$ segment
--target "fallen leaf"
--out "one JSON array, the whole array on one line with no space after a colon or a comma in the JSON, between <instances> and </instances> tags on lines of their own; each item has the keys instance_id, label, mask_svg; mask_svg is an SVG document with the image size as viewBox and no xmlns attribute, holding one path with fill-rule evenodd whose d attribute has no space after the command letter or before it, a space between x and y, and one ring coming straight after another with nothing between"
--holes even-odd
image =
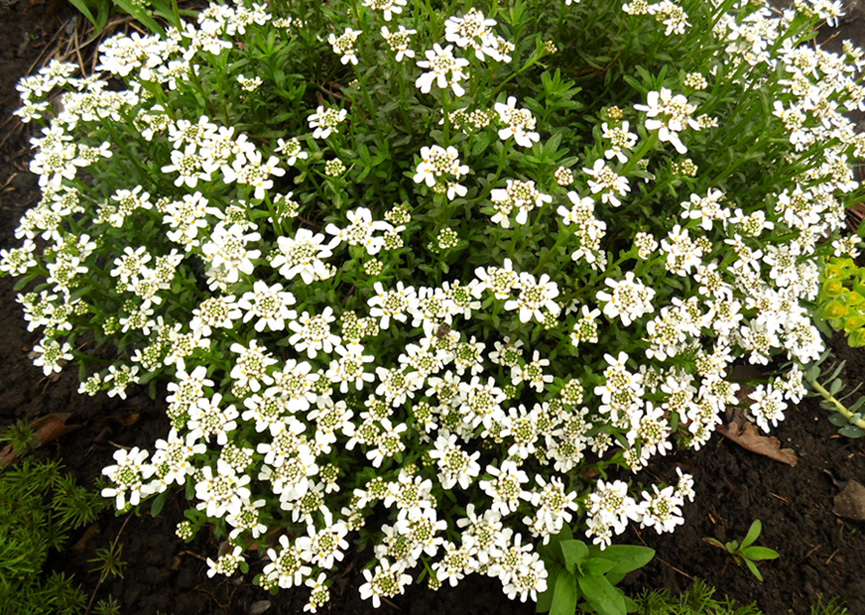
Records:
<instances>
[{"instance_id":1,"label":"fallen leaf","mask_svg":"<svg viewBox=\"0 0 865 615\"><path fill-rule=\"evenodd\" d=\"M272 605L270 601L266 600L262 600L256 602L252 604L249 611L249 615L260 615L270 609Z\"/></svg>"},{"instance_id":2,"label":"fallen leaf","mask_svg":"<svg viewBox=\"0 0 865 615\"><path fill-rule=\"evenodd\" d=\"M80 539L71 547L71 550L75 552L80 552L85 549L90 541L99 533L100 529L99 525L96 523L92 523L87 529Z\"/></svg>"},{"instance_id":3,"label":"fallen leaf","mask_svg":"<svg viewBox=\"0 0 865 615\"><path fill-rule=\"evenodd\" d=\"M116 422L123 426L132 426L140 420L140 413L135 413L127 416L122 416L116 415L112 416L98 417L88 423L89 424L95 426L101 426Z\"/></svg>"},{"instance_id":4,"label":"fallen leaf","mask_svg":"<svg viewBox=\"0 0 865 615\"><path fill-rule=\"evenodd\" d=\"M67 425L66 422L72 415L71 413L53 413L37 419L30 424L31 429L35 431L36 446L43 446L67 434L80 429L81 425ZM17 457L17 452L10 446L6 446L0 453L0 467L4 467L12 463Z\"/></svg>"},{"instance_id":5,"label":"fallen leaf","mask_svg":"<svg viewBox=\"0 0 865 615\"><path fill-rule=\"evenodd\" d=\"M745 449L795 467L798 462L798 458L793 449L788 448L782 449L780 441L776 438L762 435L757 427L752 423L744 418L741 410L737 410L733 420L725 426L720 426L716 429L723 435Z\"/></svg>"},{"instance_id":6,"label":"fallen leaf","mask_svg":"<svg viewBox=\"0 0 865 615\"><path fill-rule=\"evenodd\" d=\"M833 513L837 516L848 519L858 521L865 521L865 487L854 480L850 480L845 488L835 496L834 501Z\"/></svg>"}]
</instances>

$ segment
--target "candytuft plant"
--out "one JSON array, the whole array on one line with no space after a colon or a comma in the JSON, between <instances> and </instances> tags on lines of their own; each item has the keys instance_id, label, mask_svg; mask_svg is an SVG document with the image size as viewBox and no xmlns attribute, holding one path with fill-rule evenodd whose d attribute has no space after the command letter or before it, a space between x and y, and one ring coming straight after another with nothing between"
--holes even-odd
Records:
<instances>
[{"instance_id":1,"label":"candytuft plant","mask_svg":"<svg viewBox=\"0 0 865 615\"><path fill-rule=\"evenodd\" d=\"M270 590L306 585L312 612L328 600L332 574L356 536L375 545L360 592L377 606L416 579L452 586L473 572L498 578L509 597L535 600L555 582L537 549L568 526L601 551L630 525L674 532L694 481L682 472L669 484L653 484L639 472L653 455L705 445L728 406L741 404L766 432L804 395L803 369L825 349L811 315L826 257L856 254L858 238L839 238L845 206L861 197L849 163L865 151L865 141L843 113L865 106L862 51L847 42L837 55L810 44L819 23L838 21L838 3L800 1L781 13L752 0L416 2L401 0L277 0L267 3L210 4L194 21L148 36L115 36L102 44L97 75L75 75L75 65L53 63L21 81L21 118L36 125L32 165L44 196L15 229L20 245L0 252L0 271L19 276L19 299L31 332L39 331L35 364L49 375L77 363L83 394L125 397L136 384L166 393L172 429L150 447L117 451L104 492L122 512L151 498L157 513L171 488L183 488L192 503L177 534L187 540L207 523L229 547L209 561L210 575L252 569L257 583ZM768 366L744 403L729 373L736 362Z\"/></svg>"}]
</instances>

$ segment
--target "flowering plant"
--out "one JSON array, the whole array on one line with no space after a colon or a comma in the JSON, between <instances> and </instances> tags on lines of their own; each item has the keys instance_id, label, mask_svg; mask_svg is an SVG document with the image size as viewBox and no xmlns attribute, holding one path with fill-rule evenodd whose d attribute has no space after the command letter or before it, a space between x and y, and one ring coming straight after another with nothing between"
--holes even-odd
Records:
<instances>
[{"instance_id":1,"label":"flowering plant","mask_svg":"<svg viewBox=\"0 0 865 615\"><path fill-rule=\"evenodd\" d=\"M171 431L151 448L117 452L106 492L122 510L182 485L193 503L177 533L187 540L207 522L232 548L209 564L211 575L247 571L250 546L267 555L255 581L267 589L309 586L311 612L328 600L329 577L356 530L371 539L375 549L360 592L376 604L426 575L434 588L476 572L499 578L508 597L533 598L548 588L548 571L536 548L569 526L603 549L631 523L668 533L681 524L684 501L693 497L691 477L680 472L669 484L648 485L639 473L652 456L706 444L727 406L741 404L767 432L804 393L801 368L819 357L824 344L810 317L824 258L856 252L856 238L840 239L844 207L860 194L848 161L865 152L865 140L842 113L863 109L862 52L847 42L840 54L805 45L821 20L836 21L839 2L799 0L786 12L744 0L479 2L412 3L399 0L210 4L194 24L177 21L162 34L112 37L102 45L98 75L75 77L73 65L54 63L20 82L22 120L39 124L32 164L44 196L15 229L21 246L1 252L3 272L21 276L19 299L31 331L42 330L35 363L50 375L72 360L81 365L81 393L124 397L132 384L166 382ZM748 400L740 400L729 370L736 362L769 366Z\"/></svg>"}]
</instances>

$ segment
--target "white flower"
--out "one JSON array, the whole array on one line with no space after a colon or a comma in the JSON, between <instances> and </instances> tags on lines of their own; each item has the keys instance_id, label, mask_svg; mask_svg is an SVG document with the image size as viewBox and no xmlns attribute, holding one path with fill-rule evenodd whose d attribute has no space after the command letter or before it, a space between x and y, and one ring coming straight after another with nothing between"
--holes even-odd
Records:
<instances>
[{"instance_id":1,"label":"white flower","mask_svg":"<svg viewBox=\"0 0 865 615\"><path fill-rule=\"evenodd\" d=\"M306 351L309 358L315 358L320 351L330 355L336 345L341 344L341 338L331 333L330 326L336 319L333 314L333 309L327 305L320 315L311 315L305 310L297 320L290 321L288 325L289 329L294 332L289 338L289 344L298 352Z\"/></svg>"},{"instance_id":2,"label":"white flower","mask_svg":"<svg viewBox=\"0 0 865 615\"><path fill-rule=\"evenodd\" d=\"M399 25L398 31L394 32L390 32L387 26L382 26L381 30L381 34L388 44L391 51L396 52L396 62L402 62L404 58L415 58L415 53L409 46L411 35L418 33L413 29L406 29L404 25Z\"/></svg>"},{"instance_id":3,"label":"white flower","mask_svg":"<svg viewBox=\"0 0 865 615\"><path fill-rule=\"evenodd\" d=\"M476 451L471 455L464 451L457 443L457 435L444 430L439 433L434 449L430 451L429 456L437 462L439 480L444 489L452 489L457 483L464 490L469 488L474 478L479 475L480 467L476 461L480 456L480 451Z\"/></svg>"},{"instance_id":4,"label":"white flower","mask_svg":"<svg viewBox=\"0 0 865 615\"><path fill-rule=\"evenodd\" d=\"M588 515L598 521L614 530L617 535L624 532L627 526L628 519L639 521L642 517L642 512L635 500L628 495L628 486L625 482L618 480L609 483L599 480L594 492L590 494L586 505ZM586 534L591 537L593 532L591 528Z\"/></svg>"},{"instance_id":5,"label":"white flower","mask_svg":"<svg viewBox=\"0 0 865 615\"><path fill-rule=\"evenodd\" d=\"M505 127L498 131L499 138L504 141L513 136L516 143L523 147L532 147L532 144L540 140L539 134L533 131L537 122L529 110L516 108L516 98L512 96L507 98L507 104L501 103L496 103L494 108Z\"/></svg>"},{"instance_id":6,"label":"white flower","mask_svg":"<svg viewBox=\"0 0 865 615\"><path fill-rule=\"evenodd\" d=\"M700 131L700 124L691 116L697 107L689 104L687 98L680 94L673 96L671 90L662 87L660 91L650 91L647 96L647 105L635 104L634 109L646 112L647 117L645 124L646 130L657 130L659 139L664 142L670 142L679 154L685 154L688 150L679 138L679 133L687 127Z\"/></svg>"},{"instance_id":7,"label":"white flower","mask_svg":"<svg viewBox=\"0 0 865 615\"><path fill-rule=\"evenodd\" d=\"M341 124L345 121L348 113L346 109L337 110L333 108L326 108L320 105L314 114L309 115L307 118L310 128L314 128L313 138L319 139L320 138L325 139L333 133L339 133Z\"/></svg>"},{"instance_id":8,"label":"white flower","mask_svg":"<svg viewBox=\"0 0 865 615\"><path fill-rule=\"evenodd\" d=\"M324 280L330 278L330 272L323 260L332 256L332 252L329 246L325 245L325 235L318 233L314 233L308 229L300 228L293 238L283 236L277 237L278 252L271 261L271 267L279 270L280 275L289 280L298 275L303 279L304 283L309 284L316 280Z\"/></svg>"},{"instance_id":9,"label":"white flower","mask_svg":"<svg viewBox=\"0 0 865 615\"><path fill-rule=\"evenodd\" d=\"M530 500L532 495L521 486L529 482L527 474L512 460L504 460L499 468L489 464L485 471L493 477L489 480L479 480L479 486L492 500L492 510L498 511L502 516L506 516L516 511L520 504L521 500Z\"/></svg>"},{"instance_id":10,"label":"white flower","mask_svg":"<svg viewBox=\"0 0 865 615\"><path fill-rule=\"evenodd\" d=\"M333 52L340 56L340 60L343 65L350 63L354 65L358 65L358 59L356 55L355 43L362 31L353 30L351 27L345 29L344 33L338 37L335 33L331 33L328 38L328 43L332 46Z\"/></svg>"},{"instance_id":11,"label":"white flower","mask_svg":"<svg viewBox=\"0 0 865 615\"><path fill-rule=\"evenodd\" d=\"M643 501L639 504L642 516L641 520L641 527L654 527L658 534L666 532L673 532L677 526L684 523L680 506L684 503L682 498L673 486L668 486L659 491L657 485L653 485L653 493L642 491Z\"/></svg>"},{"instance_id":12,"label":"white flower","mask_svg":"<svg viewBox=\"0 0 865 615\"><path fill-rule=\"evenodd\" d=\"M281 331L285 329L285 320L296 318L296 312L287 308L296 302L294 295L287 291L283 291L283 287L280 283L269 286L263 280L257 280L253 286L253 290L244 293L237 302L237 307L245 311L243 322L247 322L257 317L254 327L256 331L261 332L266 328L272 331Z\"/></svg>"},{"instance_id":13,"label":"white flower","mask_svg":"<svg viewBox=\"0 0 865 615\"><path fill-rule=\"evenodd\" d=\"M769 433L770 429L770 425L777 426L778 422L785 419L783 412L786 408L788 404L784 401L782 391L774 388L770 383L769 385L759 385L748 397L755 402L749 406L750 414L753 416L758 425L764 432Z\"/></svg>"},{"instance_id":14,"label":"white flower","mask_svg":"<svg viewBox=\"0 0 865 615\"><path fill-rule=\"evenodd\" d=\"M504 309L509 310L519 310L519 317L521 322L525 323L534 318L539 322L544 322L544 316L543 309L556 316L562 311L555 299L559 294L558 285L546 274L542 274L540 280L535 280L534 276L527 272L521 272L519 280L520 294L516 300L511 299L505 302Z\"/></svg>"},{"instance_id":15,"label":"white flower","mask_svg":"<svg viewBox=\"0 0 865 615\"><path fill-rule=\"evenodd\" d=\"M430 147L422 147L420 153L421 161L416 168L415 174L413 178L416 183L424 183L429 187L447 191L448 198L453 199L455 195L465 196L467 191L464 187L451 180L458 180L470 171L468 165L460 165L459 154L455 147L450 146L446 149L435 145Z\"/></svg>"},{"instance_id":16,"label":"white flower","mask_svg":"<svg viewBox=\"0 0 865 615\"><path fill-rule=\"evenodd\" d=\"M442 90L451 88L456 96L462 96L466 93L459 82L469 77L462 69L469 65L468 59L454 57L451 51L454 47L450 45L443 48L436 42L433 49L425 51L426 60L417 61L418 67L431 69L423 74L416 80L416 86L422 93L429 93L434 82Z\"/></svg>"},{"instance_id":17,"label":"white flower","mask_svg":"<svg viewBox=\"0 0 865 615\"><path fill-rule=\"evenodd\" d=\"M592 178L588 182L589 187L593 195L600 193L602 202L607 203L615 207L621 206L621 202L618 197L627 195L630 190L628 179L615 173L612 169L608 167L605 160L600 158L594 161L593 169L583 168L583 171Z\"/></svg>"},{"instance_id":18,"label":"white flower","mask_svg":"<svg viewBox=\"0 0 865 615\"><path fill-rule=\"evenodd\" d=\"M298 159L304 160L308 158L309 154L301 149L300 141L296 138L292 138L287 141L280 138L277 141L277 147L275 151L284 155L287 156L286 164L290 166L294 165Z\"/></svg>"},{"instance_id":19,"label":"white flower","mask_svg":"<svg viewBox=\"0 0 865 615\"><path fill-rule=\"evenodd\" d=\"M374 10L378 10L383 12L383 17L385 21L390 21L394 14L398 14L402 13L402 7L406 6L406 0L364 0L363 6L368 7Z\"/></svg>"},{"instance_id":20,"label":"white flower","mask_svg":"<svg viewBox=\"0 0 865 615\"><path fill-rule=\"evenodd\" d=\"M113 457L116 463L103 469L102 474L106 476L114 483L114 487L104 488L100 494L104 497L114 497L117 510L124 510L128 504L134 507L140 503L141 495L145 493L142 482L154 474L154 467L150 464L144 462L150 453L135 447L127 451L122 449L115 451Z\"/></svg>"},{"instance_id":21,"label":"white flower","mask_svg":"<svg viewBox=\"0 0 865 615\"><path fill-rule=\"evenodd\" d=\"M189 410L190 419L188 425L191 434L197 439L201 439L209 443L211 436L215 435L217 444L224 446L228 441L227 433L236 429L238 425L235 419L240 415L232 404L223 409L219 405L222 400L222 395L216 392L210 400L205 397L199 398Z\"/></svg>"},{"instance_id":22,"label":"white flower","mask_svg":"<svg viewBox=\"0 0 865 615\"><path fill-rule=\"evenodd\" d=\"M611 292L599 291L596 295L596 299L600 302L604 302L603 313L609 320L619 317L624 325L628 326L635 320L648 313L652 313L654 309L651 302L655 295L655 290L645 285L641 281L636 280L633 271L628 271L623 280L617 280L610 278L605 279L605 284L612 288Z\"/></svg>"}]
</instances>

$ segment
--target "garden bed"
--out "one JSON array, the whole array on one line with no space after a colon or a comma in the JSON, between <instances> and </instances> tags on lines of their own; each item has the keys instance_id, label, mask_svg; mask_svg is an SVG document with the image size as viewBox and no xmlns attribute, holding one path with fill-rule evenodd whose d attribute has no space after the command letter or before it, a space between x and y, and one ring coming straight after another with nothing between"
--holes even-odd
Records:
<instances>
[{"instance_id":1,"label":"garden bed","mask_svg":"<svg viewBox=\"0 0 865 615\"><path fill-rule=\"evenodd\" d=\"M808 398L772 433L800 457L794 468L744 450L718 434L699 452L686 451L654 459L646 471L656 480L670 479L676 464L694 475L697 500L684 508L685 524L670 535L655 536L653 530L630 531L618 541L649 545L658 551L655 560L624 583L628 592L665 587L678 592L699 577L741 603L755 602L768 614L805 613L820 598L842 597L853 614L865 612L865 524L838 519L832 511L837 482L855 479L865 483L865 441L839 437L814 399ZM307 590L283 590L275 597L248 583L263 565L252 557L250 574L208 579L205 559L217 551L219 544L204 531L189 545L176 538L173 531L186 505L180 493L170 497L161 516L117 517L105 512L97 523L71 539L78 544L52 561L53 568L73 574L88 593L94 590L98 574L90 572L95 551L119 537L126 563L124 578L107 581L98 591L100 599L111 595L121 603L123 612L144 615L160 612L181 614L261 612L269 600L272 613L299 613L307 599ZM92 485L118 446L146 448L170 429L160 394L152 401L143 390L132 391L126 400L77 395L79 382L70 370L49 382L27 356L37 337L27 331L13 292L14 279L0 278L0 328L5 338L0 350L0 426L59 412L73 414L68 422L82 427L44 448L39 454L61 459L83 484ZM5 121L18 104L14 85L44 51L69 35L66 27L74 12L62 3L32 3L22 0L0 7L0 40L6 41L0 62L0 120ZM413 613L532 613L534 604L508 601L497 581L473 575L454 589L445 587L436 594L416 585L381 609ZM0 132L0 247L13 245L12 231L23 211L38 198L35 178L27 173L27 131L10 120ZM760 565L766 580L760 584L746 569L735 566L727 555L705 543L702 538L741 539L754 519L763 520L763 533L758 544L778 550L780 559ZM350 555L334 585L331 601L322 611L348 615L373 612L371 603L360 600L358 588L364 581L359 569L369 557ZM843 377L851 386L865 379L865 352L850 350L838 336L832 342L837 357L848 361ZM865 23L860 18L845 25L841 36L865 45Z\"/></svg>"}]
</instances>

